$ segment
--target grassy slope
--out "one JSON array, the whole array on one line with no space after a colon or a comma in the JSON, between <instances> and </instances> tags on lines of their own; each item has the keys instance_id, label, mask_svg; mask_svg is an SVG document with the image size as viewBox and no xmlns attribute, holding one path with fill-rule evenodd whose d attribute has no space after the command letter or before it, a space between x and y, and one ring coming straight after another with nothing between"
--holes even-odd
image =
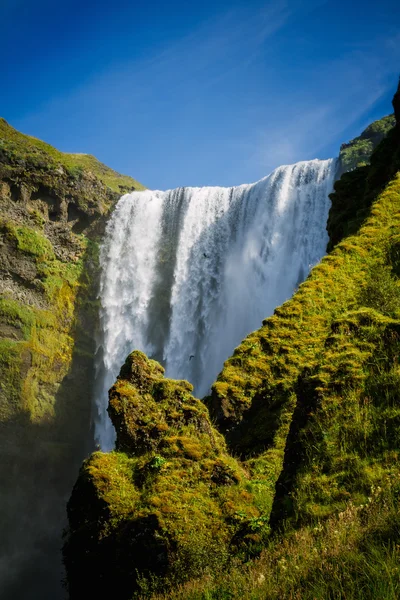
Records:
<instances>
[{"instance_id":1,"label":"grassy slope","mask_svg":"<svg viewBox=\"0 0 400 600\"><path fill-rule=\"evenodd\" d=\"M77 176L83 171L90 171L104 183L107 187L116 192L127 189L144 190L144 186L131 177L119 174L99 161L92 155L84 154L63 153L50 145L34 137L22 134L9 125L4 119L0 118L0 152L14 153L20 160L29 159L35 161L40 165L43 164L51 168L55 166L61 166L68 172Z\"/></svg>"}]
</instances>

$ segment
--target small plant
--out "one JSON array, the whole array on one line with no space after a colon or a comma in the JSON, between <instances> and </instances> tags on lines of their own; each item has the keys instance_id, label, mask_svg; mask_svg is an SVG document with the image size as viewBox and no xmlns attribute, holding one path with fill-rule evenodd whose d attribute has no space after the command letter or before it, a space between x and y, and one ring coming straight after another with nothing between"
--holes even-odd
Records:
<instances>
[{"instance_id":1,"label":"small plant","mask_svg":"<svg viewBox=\"0 0 400 600\"><path fill-rule=\"evenodd\" d=\"M69 166L71 167L67 167L67 172L69 176L76 180L81 179L84 173L84 170L82 166Z\"/></svg>"},{"instance_id":2,"label":"small plant","mask_svg":"<svg viewBox=\"0 0 400 600\"><path fill-rule=\"evenodd\" d=\"M156 455L150 460L148 464L149 468L156 471L159 471L165 463L166 459L160 456Z\"/></svg>"},{"instance_id":3,"label":"small plant","mask_svg":"<svg viewBox=\"0 0 400 600\"><path fill-rule=\"evenodd\" d=\"M46 221L45 219L39 211L33 208L30 212L30 218L36 226L42 229Z\"/></svg>"}]
</instances>

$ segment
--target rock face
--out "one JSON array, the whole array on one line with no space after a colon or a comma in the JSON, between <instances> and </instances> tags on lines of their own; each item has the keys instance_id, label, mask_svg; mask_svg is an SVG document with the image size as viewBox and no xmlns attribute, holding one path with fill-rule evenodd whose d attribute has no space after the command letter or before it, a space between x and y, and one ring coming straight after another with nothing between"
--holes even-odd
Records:
<instances>
[{"instance_id":1,"label":"rock face","mask_svg":"<svg viewBox=\"0 0 400 600\"><path fill-rule=\"evenodd\" d=\"M122 191L139 185L133 180L120 176L97 161L94 157L65 155L41 141L22 135L0 118L0 407L1 489L0 510L2 514L0 533L1 540L0 577L2 598L63 598L60 582L62 578L60 548L66 501L77 470L83 458L92 447L90 425L94 346L93 334L97 320L96 284L97 272L97 241L108 213Z\"/></svg>"},{"instance_id":2,"label":"rock face","mask_svg":"<svg viewBox=\"0 0 400 600\"><path fill-rule=\"evenodd\" d=\"M398 127L400 126L400 78L399 81L398 88L394 96L393 101L393 106L396 119Z\"/></svg>"},{"instance_id":3,"label":"rock face","mask_svg":"<svg viewBox=\"0 0 400 600\"><path fill-rule=\"evenodd\" d=\"M243 559L257 552L268 530L260 503L251 491L248 473L227 452L223 438L211 425L206 407L191 395L192 387L188 382L163 378L163 367L136 350L128 357L114 386L110 391L109 413L117 433L117 450L108 454L96 452L84 463L68 505L69 527L64 548L64 555L71 599L86 598L90 595L100 599L114 597L118 588L118 598L127 600L142 587L147 576L146 586L165 589L169 586L223 566L233 555Z\"/></svg>"}]
</instances>

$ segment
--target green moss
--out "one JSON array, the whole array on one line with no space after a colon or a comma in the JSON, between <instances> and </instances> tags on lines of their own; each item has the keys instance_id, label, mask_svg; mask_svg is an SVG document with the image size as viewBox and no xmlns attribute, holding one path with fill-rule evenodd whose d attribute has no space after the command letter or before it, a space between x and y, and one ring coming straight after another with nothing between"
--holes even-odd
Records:
<instances>
[{"instance_id":1,"label":"green moss","mask_svg":"<svg viewBox=\"0 0 400 600\"><path fill-rule=\"evenodd\" d=\"M16 241L17 249L23 253L30 254L40 261L52 261L55 257L52 245L45 235L32 228L12 224L9 223L5 225L8 237Z\"/></svg>"},{"instance_id":2,"label":"green moss","mask_svg":"<svg viewBox=\"0 0 400 600\"><path fill-rule=\"evenodd\" d=\"M341 146L339 158L341 171L343 173L369 164L371 155L379 143L383 140L390 130L394 127L396 123L394 115L389 115L372 123L363 131L361 135L355 138L348 143Z\"/></svg>"},{"instance_id":3,"label":"green moss","mask_svg":"<svg viewBox=\"0 0 400 600\"><path fill-rule=\"evenodd\" d=\"M37 283L49 303L48 309L41 309L24 305L10 298L5 297L0 300L0 321L20 333L26 341L22 348L30 357L23 374L23 380L13 391L10 385L4 400L9 407L7 418L15 417L21 411L28 415L32 422L39 423L54 419L56 398L60 383L70 367L74 345L74 340L70 333L74 323L77 293L82 287L80 280L84 261L80 258L74 263L65 263L56 259L51 242L43 233L29 227L5 223L8 238L15 242L17 251L32 257L35 262L37 270ZM10 370L11 382L16 374L11 362L3 365L5 380L8 376L5 371ZM86 245L83 239L82 252Z\"/></svg>"},{"instance_id":4,"label":"green moss","mask_svg":"<svg viewBox=\"0 0 400 600\"><path fill-rule=\"evenodd\" d=\"M4 422L13 415L20 409L20 400L22 383L21 378L22 354L25 348L23 343L6 339L0 339L0 422Z\"/></svg>"},{"instance_id":5,"label":"green moss","mask_svg":"<svg viewBox=\"0 0 400 600\"><path fill-rule=\"evenodd\" d=\"M0 314L1 322L15 326L20 329L24 334L25 338L27 338L35 321L35 310L14 300L5 297L0 299Z\"/></svg>"}]
</instances>

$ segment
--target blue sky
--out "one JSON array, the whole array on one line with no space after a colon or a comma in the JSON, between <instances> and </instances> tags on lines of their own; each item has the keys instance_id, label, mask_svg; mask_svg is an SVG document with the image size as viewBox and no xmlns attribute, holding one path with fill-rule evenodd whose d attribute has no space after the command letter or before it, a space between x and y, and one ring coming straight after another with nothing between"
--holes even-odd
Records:
<instances>
[{"instance_id":1,"label":"blue sky","mask_svg":"<svg viewBox=\"0 0 400 600\"><path fill-rule=\"evenodd\" d=\"M204 1L197 3L174 0L149 2L72 0L61 3L45 0L0 0L2 74L1 79L0 114L17 129L43 139L64 151L90 153L117 170L135 177L149 187L163 189L186 185L233 185L258 180L277 166L311 158L325 158L337 155L340 143L357 135L369 122L391 112L391 101L400 71L400 2L396 0L340 0Z\"/></svg>"}]
</instances>

